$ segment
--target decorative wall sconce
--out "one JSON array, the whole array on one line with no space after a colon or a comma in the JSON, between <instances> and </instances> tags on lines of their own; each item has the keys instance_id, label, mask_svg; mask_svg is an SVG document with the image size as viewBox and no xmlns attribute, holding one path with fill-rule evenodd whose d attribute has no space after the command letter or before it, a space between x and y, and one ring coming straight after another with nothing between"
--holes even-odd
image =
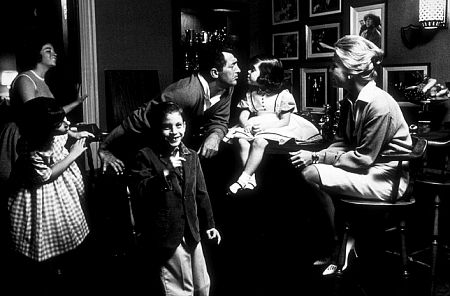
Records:
<instances>
[{"instance_id":1,"label":"decorative wall sconce","mask_svg":"<svg viewBox=\"0 0 450 296\"><path fill-rule=\"evenodd\" d=\"M429 29L446 28L447 24L446 25L447 13L447 0L420 0L419 5L419 21L421 25L422 25L424 29Z\"/></svg>"},{"instance_id":2,"label":"decorative wall sconce","mask_svg":"<svg viewBox=\"0 0 450 296\"><path fill-rule=\"evenodd\" d=\"M420 44L425 44L431 40L437 32L437 29L447 28L448 0L420 0L419 5L419 21L420 25L411 25L401 28L401 37L405 46L410 49Z\"/></svg>"}]
</instances>

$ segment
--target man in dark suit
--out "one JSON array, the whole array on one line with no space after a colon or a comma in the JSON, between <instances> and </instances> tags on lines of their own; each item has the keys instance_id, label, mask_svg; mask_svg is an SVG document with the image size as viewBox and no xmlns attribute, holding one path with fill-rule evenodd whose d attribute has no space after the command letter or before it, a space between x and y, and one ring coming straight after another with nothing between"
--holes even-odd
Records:
<instances>
[{"instance_id":1,"label":"man in dark suit","mask_svg":"<svg viewBox=\"0 0 450 296\"><path fill-rule=\"evenodd\" d=\"M135 139L141 139L146 130L150 129L150 125L146 117L155 103L163 101L171 101L177 103L183 110L190 127L186 134L186 146L197 149L201 158L211 158L218 153L220 143L227 131L230 115L231 98L240 72L237 59L230 48L214 47L201 52L200 59L200 70L189 77L184 78L168 86L159 97L136 110L129 116L107 136L101 144L98 152L103 164L103 173L110 167L118 174L122 174L126 164L110 151L116 140L125 136Z\"/></svg>"}]
</instances>

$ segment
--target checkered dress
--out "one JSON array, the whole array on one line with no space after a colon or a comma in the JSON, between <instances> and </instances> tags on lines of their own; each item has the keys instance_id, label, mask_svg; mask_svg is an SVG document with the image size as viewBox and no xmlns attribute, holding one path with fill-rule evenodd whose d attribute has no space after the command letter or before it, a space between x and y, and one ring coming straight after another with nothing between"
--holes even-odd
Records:
<instances>
[{"instance_id":1,"label":"checkered dress","mask_svg":"<svg viewBox=\"0 0 450 296\"><path fill-rule=\"evenodd\" d=\"M87 235L89 230L80 202L80 198L84 198L85 191L81 173L75 161L54 181L46 183L52 173L51 166L65 158L69 152L64 146L67 140L67 135L55 137L52 149L46 152L28 152L25 159L31 162L28 166L29 170L20 171L16 176L23 178L22 185L10 196L8 204L11 228L12 242L15 249L26 256L38 261L42 261L71 250L80 245ZM27 186L24 184L33 184Z\"/></svg>"}]
</instances>

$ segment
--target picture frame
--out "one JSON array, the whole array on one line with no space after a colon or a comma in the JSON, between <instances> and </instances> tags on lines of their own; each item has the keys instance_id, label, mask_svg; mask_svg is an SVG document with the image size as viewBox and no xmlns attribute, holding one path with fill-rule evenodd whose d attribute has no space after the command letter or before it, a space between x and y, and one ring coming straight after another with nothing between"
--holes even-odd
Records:
<instances>
[{"instance_id":1,"label":"picture frame","mask_svg":"<svg viewBox=\"0 0 450 296\"><path fill-rule=\"evenodd\" d=\"M300 68L301 86L301 109L304 111L308 111L312 113L323 113L324 108L323 106L328 103L327 91L328 87L328 68Z\"/></svg>"},{"instance_id":2,"label":"picture frame","mask_svg":"<svg viewBox=\"0 0 450 296\"><path fill-rule=\"evenodd\" d=\"M295 60L299 58L299 34L298 30L293 32L277 33L272 34L272 54L281 60Z\"/></svg>"},{"instance_id":3,"label":"picture frame","mask_svg":"<svg viewBox=\"0 0 450 296\"><path fill-rule=\"evenodd\" d=\"M386 24L385 2L380 4L376 4L365 6L356 7L350 6L350 34L363 36L367 39L371 41L380 48L384 50L386 49ZM366 27L369 25L369 28Z\"/></svg>"},{"instance_id":4,"label":"picture frame","mask_svg":"<svg viewBox=\"0 0 450 296\"><path fill-rule=\"evenodd\" d=\"M341 0L309 0L309 15L310 17L314 17L328 15L332 14L341 13Z\"/></svg>"},{"instance_id":5,"label":"picture frame","mask_svg":"<svg viewBox=\"0 0 450 296\"><path fill-rule=\"evenodd\" d=\"M272 0L272 25L276 25L281 24L294 22L299 20L299 0Z\"/></svg>"},{"instance_id":6,"label":"picture frame","mask_svg":"<svg viewBox=\"0 0 450 296\"><path fill-rule=\"evenodd\" d=\"M406 87L419 84L423 79L424 76L430 76L431 67L429 63L421 63L417 64L391 65L383 66L382 72L383 84L383 90L387 92L392 96L399 102L404 102L408 100L403 95L401 90Z\"/></svg>"},{"instance_id":7,"label":"picture frame","mask_svg":"<svg viewBox=\"0 0 450 296\"><path fill-rule=\"evenodd\" d=\"M284 86L289 90L292 95L294 90L293 88L294 84L293 70L292 68L290 69L285 69L284 72Z\"/></svg>"},{"instance_id":8,"label":"picture frame","mask_svg":"<svg viewBox=\"0 0 450 296\"><path fill-rule=\"evenodd\" d=\"M331 23L327 24L317 25L311 26L305 25L306 49L306 58L309 59L314 58L329 57L333 57L334 53L334 49L333 44L339 39L340 35L340 23Z\"/></svg>"}]
</instances>

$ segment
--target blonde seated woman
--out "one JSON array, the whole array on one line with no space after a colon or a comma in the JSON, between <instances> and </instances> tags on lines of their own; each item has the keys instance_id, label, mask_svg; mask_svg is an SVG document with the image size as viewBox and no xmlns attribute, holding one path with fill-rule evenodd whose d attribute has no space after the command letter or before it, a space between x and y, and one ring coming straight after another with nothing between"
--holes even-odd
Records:
<instances>
[{"instance_id":1,"label":"blonde seated woman","mask_svg":"<svg viewBox=\"0 0 450 296\"><path fill-rule=\"evenodd\" d=\"M269 140L281 146L289 141L300 143L321 139L318 129L309 121L295 114L297 107L293 96L288 90L283 88L284 73L283 66L280 60L271 56L257 56L251 59L251 66L248 72L248 81L249 89L244 99L239 102L237 106L240 110L239 125L231 128L223 140L227 142L234 140L238 142L240 156L244 169L239 178L229 188L228 194L233 195L244 189L253 189L257 186L255 172L260 164Z\"/></svg>"},{"instance_id":2,"label":"blonde seated woman","mask_svg":"<svg viewBox=\"0 0 450 296\"><path fill-rule=\"evenodd\" d=\"M377 76L376 65L381 63L383 56L383 51L372 42L360 36L350 35L341 38L335 44L335 51L331 73L331 80L333 87L347 89L348 95L341 103L341 123L339 127L341 137L337 138L327 149L317 152L302 150L292 153L291 160L293 165L298 168L306 181L311 185L326 213L336 241L337 237L335 230L335 210L330 194L338 195L342 194L359 199L368 199L385 200L389 199L392 189L392 183L396 173L397 161L382 163L377 162L379 154L394 152L405 152L404 147L410 146L412 142L408 127L398 103L386 92L376 86L375 80ZM406 171L401 178L398 197L403 195L407 187L409 177ZM335 273L336 267L331 257L330 265L324 270L324 275Z\"/></svg>"}]
</instances>

